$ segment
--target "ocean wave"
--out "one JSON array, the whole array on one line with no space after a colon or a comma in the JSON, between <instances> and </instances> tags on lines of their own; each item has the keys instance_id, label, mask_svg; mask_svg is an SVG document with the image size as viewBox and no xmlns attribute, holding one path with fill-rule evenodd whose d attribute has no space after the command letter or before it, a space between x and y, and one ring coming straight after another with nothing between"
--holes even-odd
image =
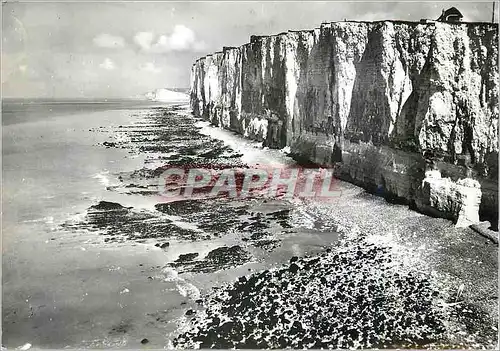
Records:
<instances>
[{"instance_id":1,"label":"ocean wave","mask_svg":"<svg viewBox=\"0 0 500 351\"><path fill-rule=\"evenodd\" d=\"M41 223L50 224L54 224L54 217L52 216L47 216L45 217L38 218L36 219L28 220L24 220L23 223Z\"/></svg>"},{"instance_id":2,"label":"ocean wave","mask_svg":"<svg viewBox=\"0 0 500 351\"><path fill-rule=\"evenodd\" d=\"M165 267L161 272L161 277L164 282L176 282L176 290L184 297L191 298L189 299L195 300L199 299L201 295L200 290L193 284L184 280L183 278L179 277L178 271L171 267Z\"/></svg>"},{"instance_id":3,"label":"ocean wave","mask_svg":"<svg viewBox=\"0 0 500 351\"><path fill-rule=\"evenodd\" d=\"M92 176L92 178L97 179L103 186L107 187L111 186L115 186L119 185L119 182L117 181L112 181L112 177L108 174L110 174L109 171L102 171Z\"/></svg>"}]
</instances>

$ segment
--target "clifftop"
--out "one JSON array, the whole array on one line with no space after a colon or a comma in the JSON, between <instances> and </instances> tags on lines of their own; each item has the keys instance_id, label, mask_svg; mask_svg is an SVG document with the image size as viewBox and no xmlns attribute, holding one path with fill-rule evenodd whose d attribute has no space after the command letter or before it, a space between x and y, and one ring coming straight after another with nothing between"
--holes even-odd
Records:
<instances>
[{"instance_id":1,"label":"clifftop","mask_svg":"<svg viewBox=\"0 0 500 351\"><path fill-rule=\"evenodd\" d=\"M312 32L333 26L337 24L350 23L378 24L385 23L404 24L417 26L418 25L428 25L432 26L436 24L455 26L459 26L463 25L470 26L480 26L491 27L498 31L499 23L483 22L438 22L437 20L427 19L423 19L419 21L391 20L363 21L359 20L338 21L326 22L321 23L321 25L312 29L292 30L275 34L265 35L250 35L250 41L239 46L223 46L222 51L218 51L198 58L193 65L200 60L212 55L222 53L228 50L238 49L242 47L262 38L267 38L283 36L292 33Z\"/></svg>"}]
</instances>

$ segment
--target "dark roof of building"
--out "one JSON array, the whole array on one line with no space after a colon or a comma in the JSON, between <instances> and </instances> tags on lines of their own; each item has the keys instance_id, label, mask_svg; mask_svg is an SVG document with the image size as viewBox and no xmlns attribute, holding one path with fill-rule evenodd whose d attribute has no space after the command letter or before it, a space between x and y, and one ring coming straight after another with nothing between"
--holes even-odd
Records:
<instances>
[{"instance_id":1,"label":"dark roof of building","mask_svg":"<svg viewBox=\"0 0 500 351\"><path fill-rule=\"evenodd\" d=\"M452 15L457 16L460 18L464 17L463 16L459 10L455 7L452 7L444 11L438 19L438 21L441 20L446 20L448 16Z\"/></svg>"}]
</instances>

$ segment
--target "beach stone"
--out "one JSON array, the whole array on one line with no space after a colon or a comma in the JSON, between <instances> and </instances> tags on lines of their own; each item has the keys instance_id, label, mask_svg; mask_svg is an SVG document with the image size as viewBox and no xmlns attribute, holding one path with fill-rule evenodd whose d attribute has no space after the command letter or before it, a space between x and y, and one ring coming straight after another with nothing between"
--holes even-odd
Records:
<instances>
[{"instance_id":1,"label":"beach stone","mask_svg":"<svg viewBox=\"0 0 500 351\"><path fill-rule=\"evenodd\" d=\"M89 208L92 210L105 211L122 210L126 210L127 208L118 203L105 201L101 201L96 205L94 205Z\"/></svg>"},{"instance_id":2,"label":"beach stone","mask_svg":"<svg viewBox=\"0 0 500 351\"><path fill-rule=\"evenodd\" d=\"M183 254L179 255L178 260L177 258L176 262L182 262L191 261L195 259L195 258L199 256L199 254L197 253L186 253L188 254Z\"/></svg>"},{"instance_id":3,"label":"beach stone","mask_svg":"<svg viewBox=\"0 0 500 351\"><path fill-rule=\"evenodd\" d=\"M206 259L215 263L222 264L240 260L244 260L248 257L248 253L239 245L237 245L230 247L222 247L215 249L208 253Z\"/></svg>"},{"instance_id":4,"label":"beach stone","mask_svg":"<svg viewBox=\"0 0 500 351\"><path fill-rule=\"evenodd\" d=\"M299 268L300 269L298 265L294 263L293 263L289 266L289 270L291 273L295 273L294 274L298 272Z\"/></svg>"}]
</instances>

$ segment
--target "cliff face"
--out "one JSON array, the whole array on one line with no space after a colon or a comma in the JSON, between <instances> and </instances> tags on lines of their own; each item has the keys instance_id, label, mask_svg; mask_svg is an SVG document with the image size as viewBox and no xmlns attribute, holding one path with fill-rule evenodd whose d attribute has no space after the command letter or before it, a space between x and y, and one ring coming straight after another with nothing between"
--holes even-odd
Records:
<instances>
[{"instance_id":1,"label":"cliff face","mask_svg":"<svg viewBox=\"0 0 500 351\"><path fill-rule=\"evenodd\" d=\"M282 33L278 35L251 38L251 42L237 48L226 48L222 51L197 60L192 68L191 103L194 113L218 125L257 140L272 148L289 147L292 153L309 161L334 168L337 176L394 199L405 201L423 211L453 219L463 224L479 221L478 210L483 218L497 221L498 159L498 25L483 23L421 23L384 21L380 22L342 22L325 24L314 30Z\"/></svg>"}]
</instances>

